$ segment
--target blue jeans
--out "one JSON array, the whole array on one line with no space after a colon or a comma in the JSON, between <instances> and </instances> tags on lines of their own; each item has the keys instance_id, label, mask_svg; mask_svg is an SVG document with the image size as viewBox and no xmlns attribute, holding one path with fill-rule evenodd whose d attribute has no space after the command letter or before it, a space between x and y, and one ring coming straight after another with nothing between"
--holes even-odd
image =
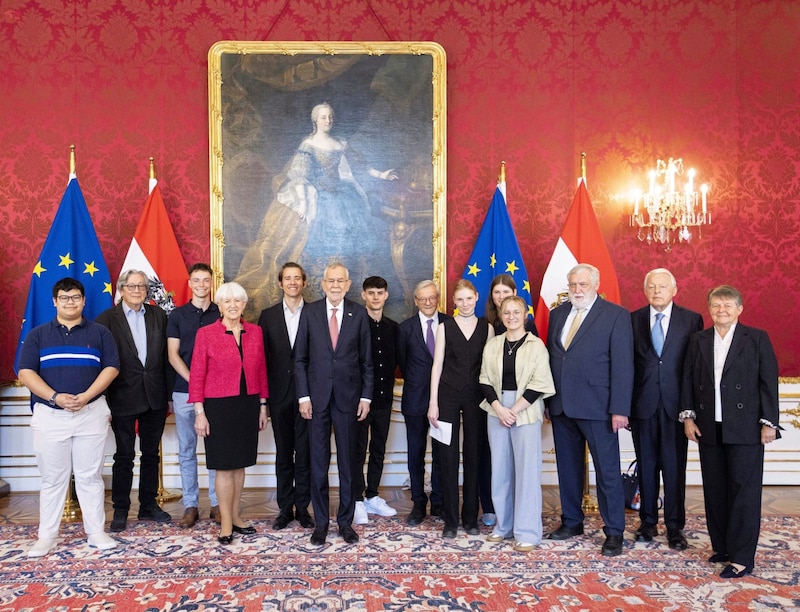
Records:
<instances>
[{"instance_id":1,"label":"blue jeans","mask_svg":"<svg viewBox=\"0 0 800 612\"><path fill-rule=\"evenodd\" d=\"M185 508L199 507L199 491L197 461L197 437L194 427L195 418L194 405L188 402L188 393L173 392L172 396L179 447L178 453L182 486L183 504ZM208 470L209 476L209 498L211 506L218 506L218 502L215 489L216 470Z\"/></svg>"}]
</instances>

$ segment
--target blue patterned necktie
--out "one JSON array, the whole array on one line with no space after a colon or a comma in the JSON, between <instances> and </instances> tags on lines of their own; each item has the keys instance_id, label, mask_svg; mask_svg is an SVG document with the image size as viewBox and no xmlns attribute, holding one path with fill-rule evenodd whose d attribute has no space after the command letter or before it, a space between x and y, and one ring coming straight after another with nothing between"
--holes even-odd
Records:
<instances>
[{"instance_id":1,"label":"blue patterned necktie","mask_svg":"<svg viewBox=\"0 0 800 612\"><path fill-rule=\"evenodd\" d=\"M427 320L426 344L429 352L432 358L434 354L435 344L434 334L432 328L433 320L432 318Z\"/></svg>"},{"instance_id":2,"label":"blue patterned necktie","mask_svg":"<svg viewBox=\"0 0 800 612\"><path fill-rule=\"evenodd\" d=\"M665 340L664 334L661 322L664 317L663 313L660 312L655 315L656 320L651 330L652 341L655 350L658 355L661 356Z\"/></svg>"}]
</instances>

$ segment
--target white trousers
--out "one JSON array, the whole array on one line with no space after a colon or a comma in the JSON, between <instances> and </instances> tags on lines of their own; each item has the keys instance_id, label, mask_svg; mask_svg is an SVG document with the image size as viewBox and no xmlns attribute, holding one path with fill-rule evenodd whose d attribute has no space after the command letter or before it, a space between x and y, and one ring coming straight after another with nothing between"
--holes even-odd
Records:
<instances>
[{"instance_id":1,"label":"white trousers","mask_svg":"<svg viewBox=\"0 0 800 612\"><path fill-rule=\"evenodd\" d=\"M497 519L493 532L504 537L513 537L518 542L538 545L541 541L543 528L542 521L541 468L542 464L541 421L527 425L507 427L501 424L498 418L490 415L486 421L492 461L492 499ZM514 402L515 392L504 392L501 403L509 408Z\"/></svg>"},{"instance_id":2,"label":"white trousers","mask_svg":"<svg viewBox=\"0 0 800 612\"><path fill-rule=\"evenodd\" d=\"M103 532L105 520L105 490L102 473L110 419L110 411L105 398L103 395L77 412L55 409L41 403L36 403L31 421L33 433L33 448L41 476L39 539L57 538L71 474L74 473L76 490L83 517L84 530L88 536Z\"/></svg>"}]
</instances>

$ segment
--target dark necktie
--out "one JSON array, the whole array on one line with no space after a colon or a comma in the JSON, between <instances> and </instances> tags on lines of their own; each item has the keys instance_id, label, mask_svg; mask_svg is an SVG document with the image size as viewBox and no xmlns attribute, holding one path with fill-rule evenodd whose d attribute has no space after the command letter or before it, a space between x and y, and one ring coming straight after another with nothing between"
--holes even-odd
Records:
<instances>
[{"instance_id":1,"label":"dark necktie","mask_svg":"<svg viewBox=\"0 0 800 612\"><path fill-rule=\"evenodd\" d=\"M433 319L428 319L427 321L426 344L432 358L434 354L435 345L435 341L434 334L432 329Z\"/></svg>"}]
</instances>

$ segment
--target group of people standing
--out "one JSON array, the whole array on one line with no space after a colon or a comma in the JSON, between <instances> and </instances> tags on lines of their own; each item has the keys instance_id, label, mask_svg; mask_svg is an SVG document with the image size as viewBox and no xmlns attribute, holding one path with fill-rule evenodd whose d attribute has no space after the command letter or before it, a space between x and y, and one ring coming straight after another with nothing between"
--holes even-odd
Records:
<instances>
[{"instance_id":1,"label":"group of people standing","mask_svg":"<svg viewBox=\"0 0 800 612\"><path fill-rule=\"evenodd\" d=\"M117 444L112 472L113 533L127 529L136 435L140 440L139 520L171 521L156 502L160 445L171 388L185 510L179 525L189 529L199 520L197 437L204 437L212 519L220 524L218 542L229 545L235 535L256 532L238 513L247 467L256 464L259 432L272 420L279 513L272 527L281 531L294 520L312 532L310 543L321 547L328 537L331 431L335 437L339 480L338 533L349 544L360 539L352 525L367 523L369 514L392 516L397 512L378 494L390 422L396 368L404 378L401 411L405 419L412 508L406 524L419 525L429 513L443 519L442 538L454 538L460 524L468 535L478 535L479 506L492 543L508 540L517 552L533 551L543 538L541 488L541 431L545 419L552 421L562 509L561 525L547 536L559 541L582 535L585 446L592 452L605 537L600 554L614 557L624 550L625 502L620 471L618 430L631 429L639 466L641 505L636 541L650 541L658 535L658 499L662 477L667 541L670 549L686 549L684 492L688 440L699 443L708 526L714 552L709 561L727 563L720 576L734 579L752 572L759 529L764 446L778 437L777 362L766 333L737 323L743 308L741 293L725 285L708 292L708 308L715 326L702 332L702 316L674 304L677 282L667 269L650 270L643 283L648 306L631 313L599 296L600 274L591 264L578 264L567 274L568 301L551 311L546 345L538 338L526 305L508 274L493 279L484 318L474 314L480 296L468 280L460 280L453 291L454 317L439 312L440 294L434 281L421 281L413 291L418 313L398 325L382 313L389 295L386 279L373 275L362 282L363 307L345 297L352 283L346 266L334 262L323 271L323 300L305 304L306 272L298 263L287 262L277 276L284 299L261 312L257 326L242 318L249 297L238 283L223 283L211 302L212 269L200 263L188 270L192 300L169 315L146 302L149 280L143 271L125 270L117 283L122 301L92 322L83 318L84 290L79 281L64 278L52 288L56 319L31 331L20 354L19 378L31 391L35 453L42 477L39 535L28 556L43 557L56 546L61 511L72 471L90 545L105 550L118 545L104 530L102 465L109 421ZM425 492L425 457L429 436L432 440L431 495ZM459 466L463 466L463 485L459 493Z\"/></svg>"}]
</instances>

